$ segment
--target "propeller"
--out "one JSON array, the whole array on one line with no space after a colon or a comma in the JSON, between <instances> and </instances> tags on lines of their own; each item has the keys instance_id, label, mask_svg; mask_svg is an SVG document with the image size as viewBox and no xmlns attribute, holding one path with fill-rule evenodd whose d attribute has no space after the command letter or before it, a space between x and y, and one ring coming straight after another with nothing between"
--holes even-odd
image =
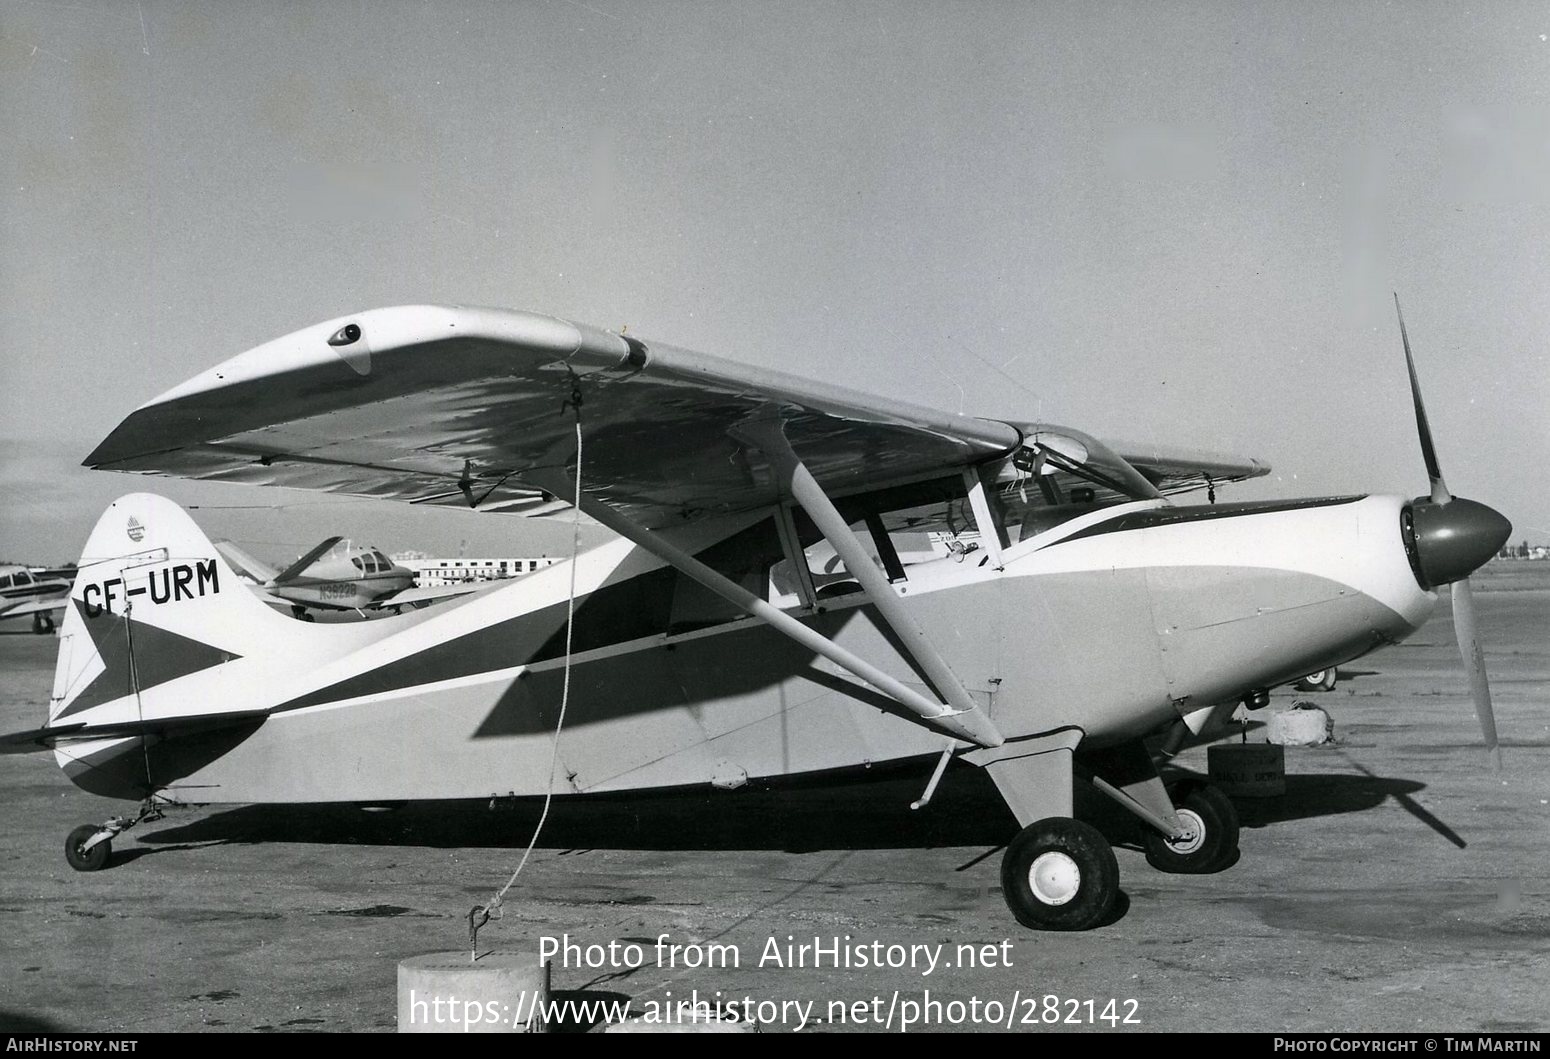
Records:
<instances>
[{"instance_id":1,"label":"propeller","mask_svg":"<svg viewBox=\"0 0 1550 1059\"><path fill-rule=\"evenodd\" d=\"M1394 297L1407 365L1421 449L1431 487L1430 498L1417 498L1407 511L1408 549L1417 577L1427 589L1450 583L1456 636L1470 686L1475 709L1493 768L1500 771L1501 757L1490 691L1468 575L1495 555L1511 534L1511 525L1501 514L1482 504L1452 495L1445 483L1435 449L1397 292Z\"/></svg>"}]
</instances>

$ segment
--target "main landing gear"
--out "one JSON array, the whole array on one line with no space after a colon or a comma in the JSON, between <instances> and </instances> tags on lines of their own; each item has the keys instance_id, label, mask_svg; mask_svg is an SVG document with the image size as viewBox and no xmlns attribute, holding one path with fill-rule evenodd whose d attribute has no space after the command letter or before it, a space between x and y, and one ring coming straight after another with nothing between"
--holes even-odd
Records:
<instances>
[{"instance_id":1,"label":"main landing gear","mask_svg":"<svg viewBox=\"0 0 1550 1059\"><path fill-rule=\"evenodd\" d=\"M1074 729L1010 743L993 750L972 751L966 759L986 768L1023 828L1007 847L1001 870L1004 898L1017 921L1031 929L1077 931L1101 925L1112 916L1119 896L1119 868L1109 841L1094 827L1073 818L1074 751L1082 735ZM1162 872L1198 875L1222 870L1236 859L1240 826L1232 803L1215 787L1202 781L1187 781L1166 789L1150 756L1139 740L1083 757L1093 785L1141 820L1146 830L1144 845L1148 862Z\"/></svg>"},{"instance_id":2,"label":"main landing gear","mask_svg":"<svg viewBox=\"0 0 1550 1059\"><path fill-rule=\"evenodd\" d=\"M1095 827L1074 819L1051 817L1025 827L1011 842L1003 858L1001 873L1004 898L1019 923L1033 929L1075 931L1087 930L1102 923L1113 911L1119 892L1119 870L1111 845Z\"/></svg>"},{"instance_id":3,"label":"main landing gear","mask_svg":"<svg viewBox=\"0 0 1550 1059\"><path fill-rule=\"evenodd\" d=\"M55 624L52 618L47 612L39 611L34 614L32 626L32 632L41 635L52 633L55 629Z\"/></svg>"},{"instance_id":4,"label":"main landing gear","mask_svg":"<svg viewBox=\"0 0 1550 1059\"><path fill-rule=\"evenodd\" d=\"M1309 674L1293 683L1296 690L1307 692L1323 692L1332 691L1336 686L1338 678L1338 672L1335 666Z\"/></svg>"},{"instance_id":5,"label":"main landing gear","mask_svg":"<svg viewBox=\"0 0 1550 1059\"><path fill-rule=\"evenodd\" d=\"M164 816L164 806L153 799L146 799L134 817L114 817L100 825L82 825L72 830L65 840L65 857L72 869L85 872L100 870L108 866L111 859L111 842L113 838L142 822L159 820Z\"/></svg>"},{"instance_id":6,"label":"main landing gear","mask_svg":"<svg viewBox=\"0 0 1550 1059\"><path fill-rule=\"evenodd\" d=\"M1145 828L1144 841L1147 861L1155 869L1172 874L1210 874L1221 870L1229 865L1237 853L1239 836L1239 823L1233 803L1217 787L1203 781L1189 781L1170 789L1178 820L1185 833L1177 837L1170 837L1151 827Z\"/></svg>"}]
</instances>

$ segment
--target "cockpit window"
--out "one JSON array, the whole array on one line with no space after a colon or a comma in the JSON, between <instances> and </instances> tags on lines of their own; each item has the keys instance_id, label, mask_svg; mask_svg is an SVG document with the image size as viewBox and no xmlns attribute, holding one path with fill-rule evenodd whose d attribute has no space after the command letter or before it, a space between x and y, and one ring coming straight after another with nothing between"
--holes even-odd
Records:
<instances>
[{"instance_id":1,"label":"cockpit window","mask_svg":"<svg viewBox=\"0 0 1550 1059\"><path fill-rule=\"evenodd\" d=\"M968 508L967 487L961 474L837 500L836 505L855 536L892 583L907 580L909 566L946 557L957 551L972 551L978 536ZM820 601L860 592L862 588L829 543L822 536L804 510L794 507L792 515L816 596ZM798 573L784 560L771 570L773 592L782 597L798 592Z\"/></svg>"},{"instance_id":2,"label":"cockpit window","mask_svg":"<svg viewBox=\"0 0 1550 1059\"><path fill-rule=\"evenodd\" d=\"M949 558L961 560L984 547L969 495L968 477L962 473L835 500L851 531L892 583L907 580L911 566ZM1009 546L1097 508L1132 500L1099 471L1052 453L1043 458L1030 455L1008 460L984 473L986 508ZM801 507L793 507L792 515L815 593L820 600L861 591L859 584ZM798 579L789 562L782 561L771 570L772 594L784 598L798 591Z\"/></svg>"},{"instance_id":3,"label":"cockpit window","mask_svg":"<svg viewBox=\"0 0 1550 1059\"><path fill-rule=\"evenodd\" d=\"M1092 459L1080 462L1051 448L1026 447L995 469L993 483L987 471L987 485L993 485L994 503L1010 544L1045 531L1088 511L1136 500L1115 473L1107 472Z\"/></svg>"}]
</instances>

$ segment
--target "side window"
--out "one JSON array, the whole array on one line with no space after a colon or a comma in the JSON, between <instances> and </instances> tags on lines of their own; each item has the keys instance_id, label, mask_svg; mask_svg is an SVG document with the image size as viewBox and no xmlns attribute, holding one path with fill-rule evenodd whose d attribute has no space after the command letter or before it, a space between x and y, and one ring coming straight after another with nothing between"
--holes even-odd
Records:
<instances>
[{"instance_id":1,"label":"side window","mask_svg":"<svg viewBox=\"0 0 1550 1059\"><path fill-rule=\"evenodd\" d=\"M367 567L363 558L359 556L351 557L351 561L354 566L363 573L368 571Z\"/></svg>"},{"instance_id":2,"label":"side window","mask_svg":"<svg viewBox=\"0 0 1550 1059\"><path fill-rule=\"evenodd\" d=\"M977 550L978 536L969 510L967 487L960 474L840 500L836 505L873 562L895 583L907 580L911 566ZM799 507L792 513L818 601L822 601L862 592L862 586L807 516ZM794 587L796 579L788 564L780 564L774 572L777 588L787 579Z\"/></svg>"},{"instance_id":3,"label":"side window","mask_svg":"<svg viewBox=\"0 0 1550 1059\"><path fill-rule=\"evenodd\" d=\"M3 589L12 587L12 579L11 575L0 576L0 589Z\"/></svg>"},{"instance_id":4,"label":"side window","mask_svg":"<svg viewBox=\"0 0 1550 1059\"><path fill-rule=\"evenodd\" d=\"M14 576L14 584L19 587L25 585L29 585L33 583L30 573L27 571L18 571Z\"/></svg>"},{"instance_id":5,"label":"side window","mask_svg":"<svg viewBox=\"0 0 1550 1059\"><path fill-rule=\"evenodd\" d=\"M716 571L756 595L766 596L772 569L784 557L773 518L768 518L699 553L696 557ZM738 619L746 616L743 610L686 575L678 573L675 581L669 623L671 633L681 633Z\"/></svg>"}]
</instances>

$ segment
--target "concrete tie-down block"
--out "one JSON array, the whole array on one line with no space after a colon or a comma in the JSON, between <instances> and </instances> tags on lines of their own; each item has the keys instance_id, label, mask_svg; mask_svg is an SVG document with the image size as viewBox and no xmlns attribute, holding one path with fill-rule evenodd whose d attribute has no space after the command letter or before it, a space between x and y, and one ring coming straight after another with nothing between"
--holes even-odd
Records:
<instances>
[{"instance_id":1,"label":"concrete tie-down block","mask_svg":"<svg viewBox=\"0 0 1550 1059\"><path fill-rule=\"evenodd\" d=\"M1315 746L1333 741L1333 721L1328 713L1313 704L1299 701L1290 709L1274 714L1269 718L1266 738L1269 743L1285 746Z\"/></svg>"}]
</instances>

